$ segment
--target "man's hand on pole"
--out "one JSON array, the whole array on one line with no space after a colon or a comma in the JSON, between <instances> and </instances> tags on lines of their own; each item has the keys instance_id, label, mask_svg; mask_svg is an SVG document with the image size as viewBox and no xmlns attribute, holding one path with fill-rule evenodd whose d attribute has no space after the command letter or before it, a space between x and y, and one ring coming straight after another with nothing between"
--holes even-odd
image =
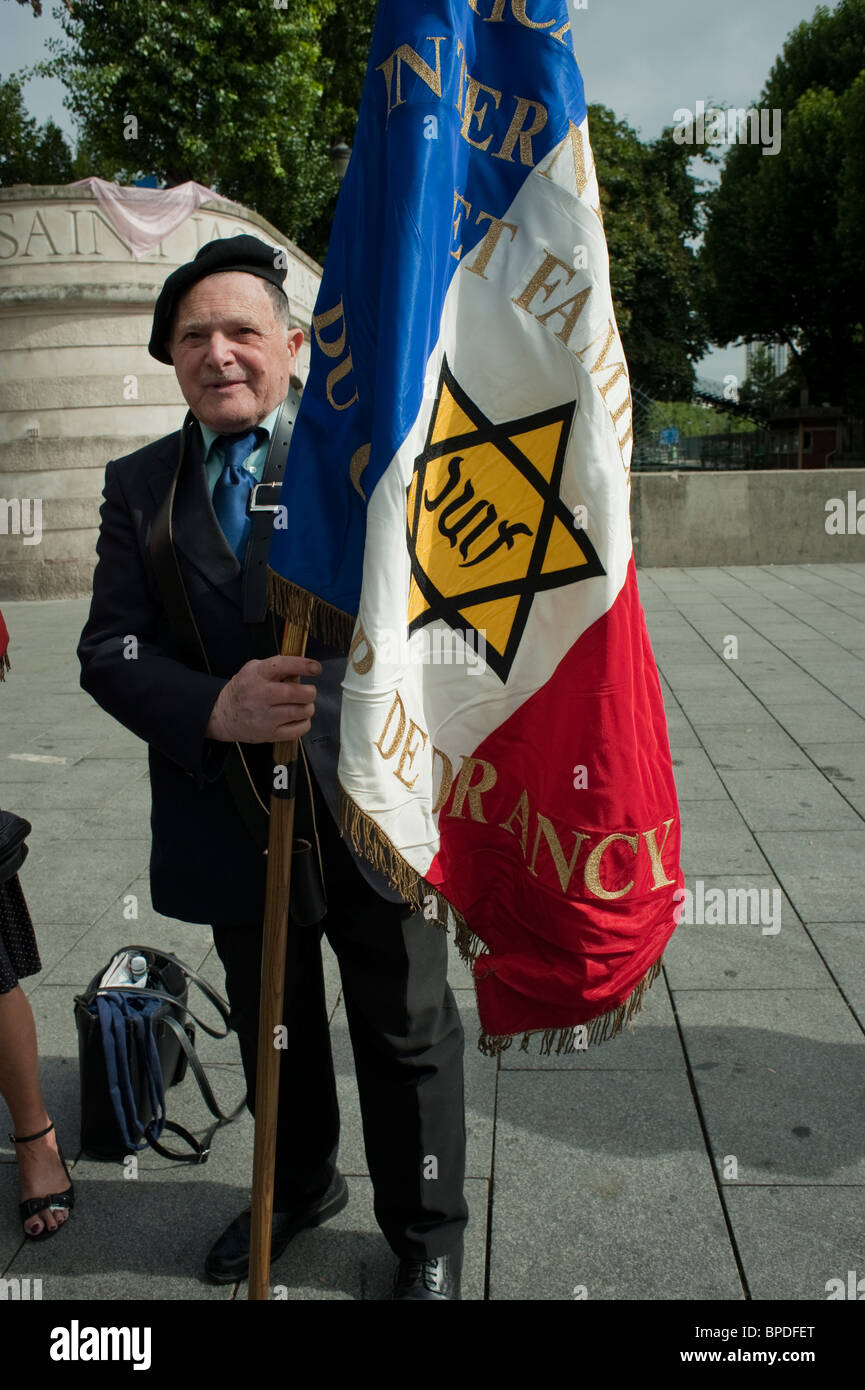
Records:
<instances>
[{"instance_id":1,"label":"man's hand on pole","mask_svg":"<svg viewBox=\"0 0 865 1390\"><path fill-rule=\"evenodd\" d=\"M213 708L206 732L208 738L224 742L269 743L297 740L310 730L316 695L316 686L301 683L299 678L318 675L322 671L319 663L306 657L280 655L261 660L251 660L242 667L222 690Z\"/></svg>"}]
</instances>

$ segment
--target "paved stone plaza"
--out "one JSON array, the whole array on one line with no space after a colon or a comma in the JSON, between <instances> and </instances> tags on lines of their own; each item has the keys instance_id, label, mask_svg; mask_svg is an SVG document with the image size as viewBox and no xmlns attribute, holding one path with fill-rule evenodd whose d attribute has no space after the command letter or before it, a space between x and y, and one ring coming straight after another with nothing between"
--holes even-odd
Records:
<instances>
[{"instance_id":1,"label":"paved stone plaza","mask_svg":"<svg viewBox=\"0 0 865 1390\"><path fill-rule=\"evenodd\" d=\"M694 922L680 925L642 1012L621 1037L584 1052L548 1059L513 1049L492 1061L475 1050L478 1028L470 976L456 955L451 970L466 1024L469 1231L463 1296L472 1299L615 1300L825 1300L827 1280L865 1274L865 678L865 563L827 565L643 570L639 584L663 683L682 814L686 884L694 895ZM120 945L140 942L177 952L221 988L223 978L206 928L176 923L151 912L147 885L149 791L144 747L80 692L75 649L88 604L68 600L4 604L13 669L0 691L0 804L32 821L31 854L20 875L40 940L44 972L24 982L36 1015L46 1098L74 1171L78 1204L69 1228L47 1243L30 1244L20 1235L15 1160L0 1125L0 1276L41 1278L44 1300L220 1300L246 1297L246 1286L213 1288L200 1274L207 1247L248 1198L253 1126L248 1116L218 1134L206 1167L170 1164L149 1151L140 1156L138 1180L125 1180L122 1166L79 1157L77 1048L72 998ZM335 1221L299 1236L273 1267L272 1280L289 1299L380 1299L386 1296L394 1261L375 1224L338 973L329 951L326 962L343 1117L342 1166L351 1202ZM717 887L733 903L732 888L767 890L761 901L780 905L780 919L706 924ZM200 1034L199 1046L225 1106L241 1095L242 1078L234 1039L217 1043ZM169 1116L202 1128L205 1109L189 1080L170 1094ZM139 899L138 921L124 920L123 904L131 893Z\"/></svg>"}]
</instances>

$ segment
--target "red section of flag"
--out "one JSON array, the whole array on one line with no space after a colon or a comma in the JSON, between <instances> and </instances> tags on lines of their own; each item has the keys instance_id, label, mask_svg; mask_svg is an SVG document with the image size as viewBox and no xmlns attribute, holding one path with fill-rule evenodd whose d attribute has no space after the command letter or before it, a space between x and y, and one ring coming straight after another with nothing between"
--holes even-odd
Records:
<instances>
[{"instance_id":1,"label":"red section of flag","mask_svg":"<svg viewBox=\"0 0 865 1390\"><path fill-rule=\"evenodd\" d=\"M680 822L662 695L638 592L633 557L623 587L610 610L581 636L545 685L474 750L474 762L457 775L440 819L441 847L426 877L455 905L486 949L474 966L481 1025L487 1035L501 1035L571 1026L590 1021L624 1003L661 954L674 929L674 894L680 886Z\"/></svg>"}]
</instances>

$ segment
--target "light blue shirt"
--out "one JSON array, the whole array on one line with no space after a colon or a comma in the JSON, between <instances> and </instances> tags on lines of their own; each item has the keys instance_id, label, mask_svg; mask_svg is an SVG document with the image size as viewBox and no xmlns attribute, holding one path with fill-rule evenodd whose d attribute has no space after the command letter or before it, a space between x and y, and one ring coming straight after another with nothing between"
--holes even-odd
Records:
<instances>
[{"instance_id":1,"label":"light blue shirt","mask_svg":"<svg viewBox=\"0 0 865 1390\"><path fill-rule=\"evenodd\" d=\"M225 465L222 453L222 444L218 442L220 435L199 421L205 452L205 464L208 486L211 496ZM280 407L279 405L257 426L267 431L267 436L243 464L244 468L254 475L257 482L261 481L271 433L275 425Z\"/></svg>"}]
</instances>

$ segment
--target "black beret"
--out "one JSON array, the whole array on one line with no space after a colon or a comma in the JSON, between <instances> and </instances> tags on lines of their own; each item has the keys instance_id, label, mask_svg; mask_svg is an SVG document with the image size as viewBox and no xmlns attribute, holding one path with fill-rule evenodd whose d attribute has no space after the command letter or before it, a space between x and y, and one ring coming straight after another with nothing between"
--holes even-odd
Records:
<instances>
[{"instance_id":1,"label":"black beret","mask_svg":"<svg viewBox=\"0 0 865 1390\"><path fill-rule=\"evenodd\" d=\"M164 284L155 305L149 352L157 361L170 365L172 361L166 346L171 333L175 307L182 294L197 282L212 274L227 271L240 271L260 277L279 287L283 285L286 275L285 252L280 248L275 248L248 234L241 234L233 237L214 240L201 247L194 260L179 267L169 275Z\"/></svg>"}]
</instances>

